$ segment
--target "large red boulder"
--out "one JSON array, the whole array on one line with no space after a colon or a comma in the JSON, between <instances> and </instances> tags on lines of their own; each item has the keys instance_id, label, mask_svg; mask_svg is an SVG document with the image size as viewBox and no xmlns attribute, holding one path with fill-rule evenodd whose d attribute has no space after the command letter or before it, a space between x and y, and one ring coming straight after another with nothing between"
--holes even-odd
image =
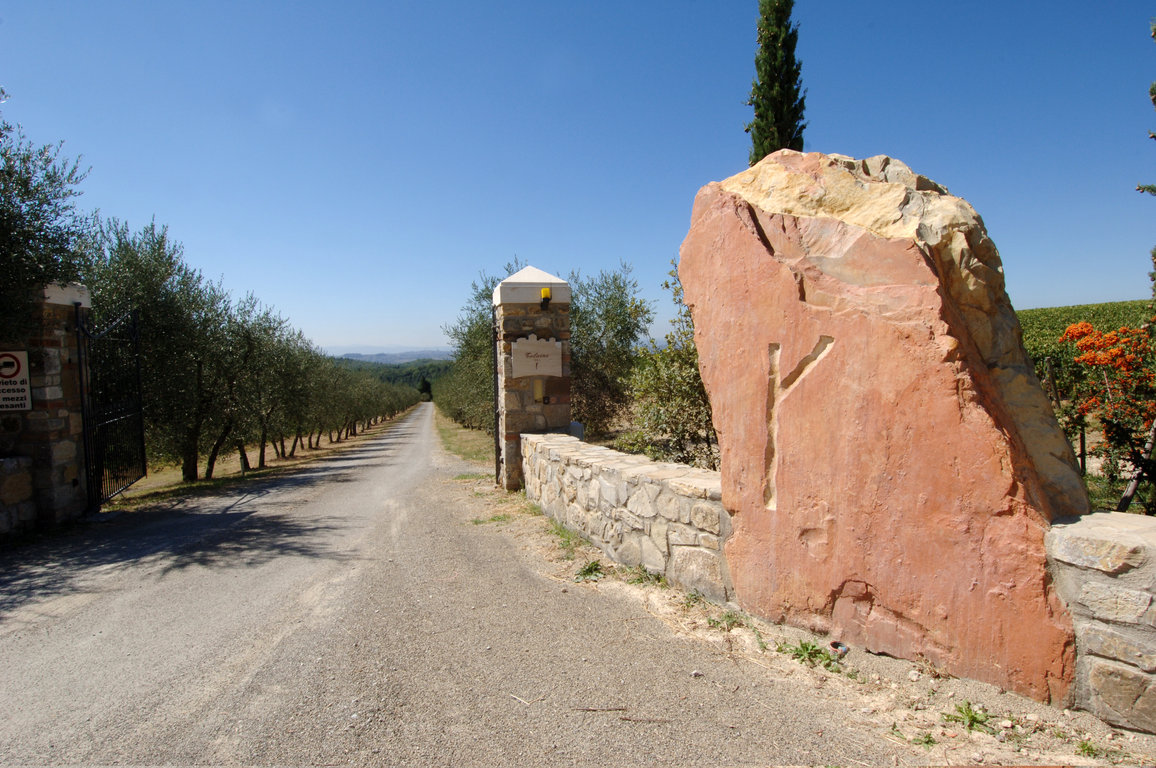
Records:
<instances>
[{"instance_id":1,"label":"large red boulder","mask_svg":"<svg viewBox=\"0 0 1156 768\"><path fill-rule=\"evenodd\" d=\"M950 673L986 681L1047 701L1063 700L1072 678L1074 654L1072 622L1052 589L1042 540L1052 518L1087 512L1087 498L1071 451L1024 353L1018 321L1006 296L999 254L971 205L889 157L863 160L783 150L730 179L705 186L697 196L678 268L692 312L703 380L711 399L721 452L723 500L735 524L725 550L738 602L751 613L832 634L851 645L904 658L924 658Z\"/></svg>"}]
</instances>

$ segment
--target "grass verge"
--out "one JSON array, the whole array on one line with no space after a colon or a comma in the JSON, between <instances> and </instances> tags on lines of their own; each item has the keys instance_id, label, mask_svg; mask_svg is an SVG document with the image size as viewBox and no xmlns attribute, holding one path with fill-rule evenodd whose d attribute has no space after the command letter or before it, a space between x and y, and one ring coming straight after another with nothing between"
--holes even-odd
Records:
<instances>
[{"instance_id":1,"label":"grass verge","mask_svg":"<svg viewBox=\"0 0 1156 768\"><path fill-rule=\"evenodd\" d=\"M466 429L455 423L435 407L435 425L443 446L448 452L470 461L485 462L492 466L494 462L494 445L493 436L481 430Z\"/></svg>"}]
</instances>

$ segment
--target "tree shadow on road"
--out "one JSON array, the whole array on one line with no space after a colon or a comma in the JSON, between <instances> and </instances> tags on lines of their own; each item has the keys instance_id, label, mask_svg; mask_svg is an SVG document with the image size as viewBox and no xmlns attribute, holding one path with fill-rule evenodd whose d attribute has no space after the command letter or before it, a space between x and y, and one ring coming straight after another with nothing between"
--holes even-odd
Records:
<instances>
[{"instance_id":1,"label":"tree shadow on road","mask_svg":"<svg viewBox=\"0 0 1156 768\"><path fill-rule=\"evenodd\" d=\"M340 561L354 556L336 544L341 530L351 524L337 517L309 518L291 513L297 502L294 492L324 491L324 486L352 482L364 478L364 470L395 462L415 430L396 428L377 438L297 466L245 478L233 478L158 492L134 499L127 511L104 523L76 525L33 541L0 548L0 629L16 609L64 596L96 592L107 589L110 572L144 567L159 578L186 568L253 568L282 557L321 558Z\"/></svg>"},{"instance_id":2,"label":"tree shadow on road","mask_svg":"<svg viewBox=\"0 0 1156 768\"><path fill-rule=\"evenodd\" d=\"M336 518L301 520L283 514L236 512L213 517L213 525L186 545L162 555L164 574L193 566L214 568L223 567L257 567L277 558L290 557L322 558L333 560L347 560L351 556L328 545L323 541L328 533L340 531L345 526Z\"/></svg>"},{"instance_id":3,"label":"tree shadow on road","mask_svg":"<svg viewBox=\"0 0 1156 768\"><path fill-rule=\"evenodd\" d=\"M264 480L252 486L213 496L167 499L122 515L106 523L76 526L34 543L0 549L0 627L8 614L23 606L65 595L102 591L110 574L129 568L144 568L161 579L170 572L195 566L211 568L253 568L282 557L322 558L338 561L351 557L332 543L346 524L338 518L305 518L280 509L273 492L325 483L350 482L352 478L331 470L324 472L308 470Z\"/></svg>"}]
</instances>

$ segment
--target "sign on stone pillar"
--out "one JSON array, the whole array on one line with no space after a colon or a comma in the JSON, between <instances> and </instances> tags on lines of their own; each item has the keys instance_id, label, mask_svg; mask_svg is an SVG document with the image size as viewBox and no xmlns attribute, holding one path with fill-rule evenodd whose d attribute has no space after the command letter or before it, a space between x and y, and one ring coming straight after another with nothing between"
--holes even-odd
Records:
<instances>
[{"instance_id":1,"label":"sign on stone pillar","mask_svg":"<svg viewBox=\"0 0 1156 768\"><path fill-rule=\"evenodd\" d=\"M32 409L30 378L27 350L17 351L0 351L0 412L7 411L27 411Z\"/></svg>"},{"instance_id":2,"label":"sign on stone pillar","mask_svg":"<svg viewBox=\"0 0 1156 768\"><path fill-rule=\"evenodd\" d=\"M562 363L561 342L547 339L540 340L532 333L528 338L515 340L512 344L512 375L513 379L535 376L562 376Z\"/></svg>"},{"instance_id":3,"label":"sign on stone pillar","mask_svg":"<svg viewBox=\"0 0 1156 768\"><path fill-rule=\"evenodd\" d=\"M494 291L496 351L496 483L507 490L517 490L523 486L520 438L521 433L566 432L570 424L570 286L563 280L533 267L527 267L498 284Z\"/></svg>"}]
</instances>

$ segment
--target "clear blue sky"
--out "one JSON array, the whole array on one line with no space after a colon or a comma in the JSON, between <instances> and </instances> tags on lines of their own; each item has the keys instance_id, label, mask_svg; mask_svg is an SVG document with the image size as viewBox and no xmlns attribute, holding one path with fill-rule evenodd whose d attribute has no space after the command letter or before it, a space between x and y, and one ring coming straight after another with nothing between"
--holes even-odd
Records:
<instances>
[{"instance_id":1,"label":"clear blue sky","mask_svg":"<svg viewBox=\"0 0 1156 768\"><path fill-rule=\"evenodd\" d=\"M239 296L251 290L324 348L446 345L440 328L455 317L480 269L495 273L514 256L555 274L593 273L626 261L665 319L669 301L659 285L686 232L695 191L746 168L757 2L753 0L590 0L564 3L547 0L405 0L304 2L105 0L0 0L0 82L11 95L2 112L36 142L65 141L65 151L92 167L80 204L139 227L153 218L184 244L186 261ZM1137 183L1156 183L1156 116L1146 94L1156 75L1156 44L1147 36L1152 2L886 2L798 0L795 11L807 104L806 149L857 156L890 154L972 202L1002 253L1012 303L1021 308L1147 297L1148 252L1156 243L1156 199L1134 191Z\"/></svg>"}]
</instances>

